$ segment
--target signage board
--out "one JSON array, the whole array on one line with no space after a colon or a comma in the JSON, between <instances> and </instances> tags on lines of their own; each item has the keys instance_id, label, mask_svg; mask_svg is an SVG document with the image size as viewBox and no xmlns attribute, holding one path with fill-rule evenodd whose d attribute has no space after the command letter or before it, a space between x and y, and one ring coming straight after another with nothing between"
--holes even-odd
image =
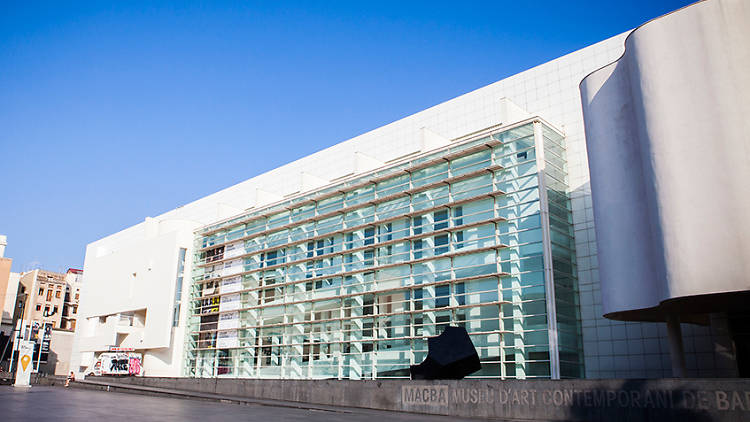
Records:
<instances>
[{"instance_id":1,"label":"signage board","mask_svg":"<svg viewBox=\"0 0 750 422\"><path fill-rule=\"evenodd\" d=\"M135 350L134 348L122 347L110 346L109 348L109 352L131 352Z\"/></svg>"},{"instance_id":2,"label":"signage board","mask_svg":"<svg viewBox=\"0 0 750 422\"><path fill-rule=\"evenodd\" d=\"M14 385L18 387L30 387L30 376L33 370L33 357L35 342L26 340L19 341L19 347L17 363L16 379Z\"/></svg>"}]
</instances>

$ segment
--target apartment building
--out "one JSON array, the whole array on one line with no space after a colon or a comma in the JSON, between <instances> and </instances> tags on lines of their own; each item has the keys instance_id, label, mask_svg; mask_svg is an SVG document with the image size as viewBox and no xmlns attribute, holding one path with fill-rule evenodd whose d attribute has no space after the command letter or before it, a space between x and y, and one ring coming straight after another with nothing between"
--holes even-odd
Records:
<instances>
[{"instance_id":1,"label":"apartment building","mask_svg":"<svg viewBox=\"0 0 750 422\"><path fill-rule=\"evenodd\" d=\"M66 272L65 277L66 287L60 328L72 331L75 331L77 319L81 285L83 277L83 270L70 268Z\"/></svg>"},{"instance_id":2,"label":"apartment building","mask_svg":"<svg viewBox=\"0 0 750 422\"><path fill-rule=\"evenodd\" d=\"M25 302L25 313L23 319L30 325L38 324L39 328L49 324L54 328L61 328L62 318L62 313L64 305L66 289L65 275L60 273L37 269L22 274L20 281L23 290L27 295Z\"/></svg>"}]
</instances>

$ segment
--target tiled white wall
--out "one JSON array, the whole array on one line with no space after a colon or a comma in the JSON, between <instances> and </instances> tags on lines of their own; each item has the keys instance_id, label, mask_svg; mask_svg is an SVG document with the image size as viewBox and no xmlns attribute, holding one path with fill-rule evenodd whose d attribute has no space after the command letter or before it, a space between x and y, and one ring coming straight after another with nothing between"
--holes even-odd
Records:
<instances>
[{"instance_id":1,"label":"tiled white wall","mask_svg":"<svg viewBox=\"0 0 750 422\"><path fill-rule=\"evenodd\" d=\"M217 214L217 204L221 203L238 210L243 210L255 205L256 188L285 195L299 191L300 171L327 180L335 179L352 172L355 151L385 162L420 149L420 128L425 127L446 138L451 139L500 123L500 99L506 97L533 115L539 115L566 133L568 153L568 165L577 253L586 373L588 378L611 377L662 377L671 375L668 346L664 324L625 323L603 319L598 274L597 251L579 88L580 81L589 73L615 60L622 54L627 32L466 94L333 146L161 215L157 219L188 219L208 224L230 216ZM726 365L725 361L715 358L714 347L726 337L705 327L685 326L684 331L688 365L694 375L718 375ZM135 226L94 243L113 248L139 226Z\"/></svg>"}]
</instances>

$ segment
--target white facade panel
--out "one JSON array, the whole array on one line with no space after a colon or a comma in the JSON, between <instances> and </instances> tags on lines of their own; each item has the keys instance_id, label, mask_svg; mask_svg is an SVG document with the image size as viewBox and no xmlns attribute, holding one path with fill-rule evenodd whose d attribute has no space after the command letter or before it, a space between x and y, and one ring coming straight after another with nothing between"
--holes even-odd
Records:
<instances>
[{"instance_id":1,"label":"white facade panel","mask_svg":"<svg viewBox=\"0 0 750 422\"><path fill-rule=\"evenodd\" d=\"M604 312L625 319L660 320L667 314L662 305L684 314L697 314L701 306L685 304L679 311L676 299L712 294L750 290L750 219L750 199L747 181L750 177L750 78L747 71L750 66L750 7L740 0L714 0L701 2L648 23L632 32L626 43L627 51L618 61L588 76L582 83L595 197L598 241L601 247ZM715 312L705 303L704 313Z\"/></svg>"},{"instance_id":2,"label":"white facade panel","mask_svg":"<svg viewBox=\"0 0 750 422\"><path fill-rule=\"evenodd\" d=\"M94 361L96 356L114 346L132 347L144 354L144 369L151 375L179 375L179 370L169 362L178 361L182 352L184 331L175 332L172 327L179 249L185 248L189 257L192 253L193 231L199 224L191 221L158 221L153 218L128 230L88 245L84 268L84 279L78 311L78 321L73 349L72 370L82 371ZM132 326L125 326L119 322L123 314L134 321ZM191 270L191 259L186 259L184 273L189 274ZM182 297L187 297L188 283L183 283ZM185 314L185 306L180 311Z\"/></svg>"}]
</instances>

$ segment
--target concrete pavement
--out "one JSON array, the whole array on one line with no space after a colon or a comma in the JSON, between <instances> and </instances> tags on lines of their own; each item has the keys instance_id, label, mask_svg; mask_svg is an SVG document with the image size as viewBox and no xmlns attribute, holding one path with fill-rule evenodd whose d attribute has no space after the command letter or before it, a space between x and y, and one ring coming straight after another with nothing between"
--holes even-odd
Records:
<instances>
[{"instance_id":1,"label":"concrete pavement","mask_svg":"<svg viewBox=\"0 0 750 422\"><path fill-rule=\"evenodd\" d=\"M94 420L165 421L274 421L335 422L339 421L360 422L386 419L390 422L420 422L477 421L477 419L460 419L449 417L347 408L309 409L257 404L242 405L199 400L190 400L173 398L57 387L37 386L27 389L16 389L10 386L0 386L0 419L6 422L36 420L74 421L78 422Z\"/></svg>"}]
</instances>

